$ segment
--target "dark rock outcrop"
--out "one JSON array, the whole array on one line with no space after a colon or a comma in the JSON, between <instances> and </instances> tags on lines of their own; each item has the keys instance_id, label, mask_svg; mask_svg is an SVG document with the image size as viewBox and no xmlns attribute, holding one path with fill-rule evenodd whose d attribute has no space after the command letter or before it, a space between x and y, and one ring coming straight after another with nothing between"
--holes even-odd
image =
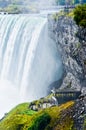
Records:
<instances>
[{"instance_id":1,"label":"dark rock outcrop","mask_svg":"<svg viewBox=\"0 0 86 130\"><path fill-rule=\"evenodd\" d=\"M77 99L73 108L73 116L74 124L74 128L76 128L76 130L85 130L86 129L84 125L84 121L86 117L86 95L84 95L79 98L81 99Z\"/></svg>"}]
</instances>

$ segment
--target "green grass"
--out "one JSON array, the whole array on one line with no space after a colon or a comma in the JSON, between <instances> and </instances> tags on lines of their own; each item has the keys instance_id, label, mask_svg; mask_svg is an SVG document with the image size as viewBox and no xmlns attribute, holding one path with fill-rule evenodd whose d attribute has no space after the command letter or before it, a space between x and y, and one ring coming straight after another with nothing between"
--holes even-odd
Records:
<instances>
[{"instance_id":1,"label":"green grass","mask_svg":"<svg viewBox=\"0 0 86 130\"><path fill-rule=\"evenodd\" d=\"M74 10L73 10L69 12L68 13L64 11L60 11L59 13L56 13L52 15L52 20L53 18L56 22L60 16L64 16L74 18Z\"/></svg>"},{"instance_id":2,"label":"green grass","mask_svg":"<svg viewBox=\"0 0 86 130\"><path fill-rule=\"evenodd\" d=\"M31 110L25 110L23 111L18 113L21 114L26 114L30 116L34 115L34 114L38 112Z\"/></svg>"},{"instance_id":3,"label":"green grass","mask_svg":"<svg viewBox=\"0 0 86 130\"><path fill-rule=\"evenodd\" d=\"M20 104L14 108L7 114L5 119L3 120L8 119L13 115L15 115L23 112L24 111L28 110L29 104L30 103L22 103L24 104Z\"/></svg>"},{"instance_id":4,"label":"green grass","mask_svg":"<svg viewBox=\"0 0 86 130\"><path fill-rule=\"evenodd\" d=\"M9 112L5 118L5 119L0 122L0 130L53 130L51 129L55 128L55 130L59 130L56 128L59 128L61 130L70 130L68 129L69 127L70 129L71 130L72 126L73 126L73 121L69 115L67 115L64 119L63 121L62 118L63 112L65 112L73 106L74 102L71 101L71 102L66 103L58 107L59 106L56 106L44 109L37 112L29 109L29 104L27 103L21 104L16 107L11 111ZM60 121L61 121L63 125L61 125L57 122Z\"/></svg>"},{"instance_id":5,"label":"green grass","mask_svg":"<svg viewBox=\"0 0 86 130\"><path fill-rule=\"evenodd\" d=\"M84 129L86 130L86 117L85 115L84 122Z\"/></svg>"},{"instance_id":6,"label":"green grass","mask_svg":"<svg viewBox=\"0 0 86 130\"><path fill-rule=\"evenodd\" d=\"M70 11L72 12L69 12L66 16L74 18L74 11Z\"/></svg>"}]
</instances>

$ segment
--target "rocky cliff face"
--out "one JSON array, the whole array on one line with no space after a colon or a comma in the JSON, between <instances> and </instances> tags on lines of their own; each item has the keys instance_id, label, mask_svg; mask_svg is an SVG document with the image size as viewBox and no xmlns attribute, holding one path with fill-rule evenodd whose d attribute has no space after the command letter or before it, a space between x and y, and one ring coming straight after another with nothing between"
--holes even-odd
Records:
<instances>
[{"instance_id":1,"label":"rocky cliff face","mask_svg":"<svg viewBox=\"0 0 86 130\"><path fill-rule=\"evenodd\" d=\"M77 90L80 90L82 87L82 90L85 89L86 85L85 86L86 82L85 80L86 74L86 45L85 47L86 42L85 39L86 41L85 35L83 36L81 31L81 34L76 24L73 19L65 16L60 16L57 21L53 19L51 23L50 23L52 28L51 29L53 33L51 35L53 38L53 35L56 42L57 46L62 58L64 69L65 76L64 77L63 82L60 88L73 88ZM80 39L80 36L84 38ZM84 32L86 31L85 29ZM53 24L51 24L52 22Z\"/></svg>"},{"instance_id":2,"label":"rocky cliff face","mask_svg":"<svg viewBox=\"0 0 86 130\"><path fill-rule=\"evenodd\" d=\"M62 16L58 17L58 20L52 20L51 29L52 30L50 34L54 39L56 42L58 50L59 51L61 55L64 68L64 76L63 81L60 87L60 89L67 89L71 88L75 90L81 90L83 94L82 94L81 98L76 100L74 105L72 109L69 112L69 116L70 114L73 119L74 124L74 128L72 129L81 130L85 130L86 128L86 28L81 28L77 26L73 19L65 16ZM67 113L66 112L62 115L65 117L64 120L66 118L66 114L67 114L68 114L68 110Z\"/></svg>"}]
</instances>

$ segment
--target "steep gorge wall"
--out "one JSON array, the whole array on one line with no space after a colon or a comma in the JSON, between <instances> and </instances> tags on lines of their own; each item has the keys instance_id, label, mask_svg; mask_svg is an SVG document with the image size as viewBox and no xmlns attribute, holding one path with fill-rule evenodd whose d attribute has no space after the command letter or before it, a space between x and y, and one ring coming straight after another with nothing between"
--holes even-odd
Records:
<instances>
[{"instance_id":1,"label":"steep gorge wall","mask_svg":"<svg viewBox=\"0 0 86 130\"><path fill-rule=\"evenodd\" d=\"M85 39L85 35L84 34L84 38L80 40L80 37L82 33L80 33L79 29L73 19L65 16L62 16L58 17L58 20L50 20L51 18L49 19L50 23L49 21L51 28L51 32L53 33L50 33L51 37L54 37L55 42L56 40L57 47L61 55L64 68L64 72L65 76L64 77L63 82L60 88L70 88L74 89L79 90L82 88L82 92L84 88L85 89L86 80L85 76L86 78L86 47L85 45L86 43L84 39ZM77 35L77 34L79 34L78 38Z\"/></svg>"}]
</instances>

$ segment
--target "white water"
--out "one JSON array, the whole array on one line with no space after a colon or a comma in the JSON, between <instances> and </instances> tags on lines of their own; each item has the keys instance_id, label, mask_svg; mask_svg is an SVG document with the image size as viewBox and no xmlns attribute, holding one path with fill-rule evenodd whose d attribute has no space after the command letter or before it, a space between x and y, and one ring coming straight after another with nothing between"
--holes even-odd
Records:
<instances>
[{"instance_id":1,"label":"white water","mask_svg":"<svg viewBox=\"0 0 86 130\"><path fill-rule=\"evenodd\" d=\"M25 102L37 99L46 95L47 95L48 86L53 82L57 80L61 77L62 72L62 68L60 58L57 52L57 48L53 40L49 38L48 34L48 30L47 19L40 16L34 16L34 17L27 15L28 16L16 15L12 16L12 15L3 16L4 15L0 16L0 118L6 112L7 112L13 107L19 103L21 102Z\"/></svg>"}]
</instances>

